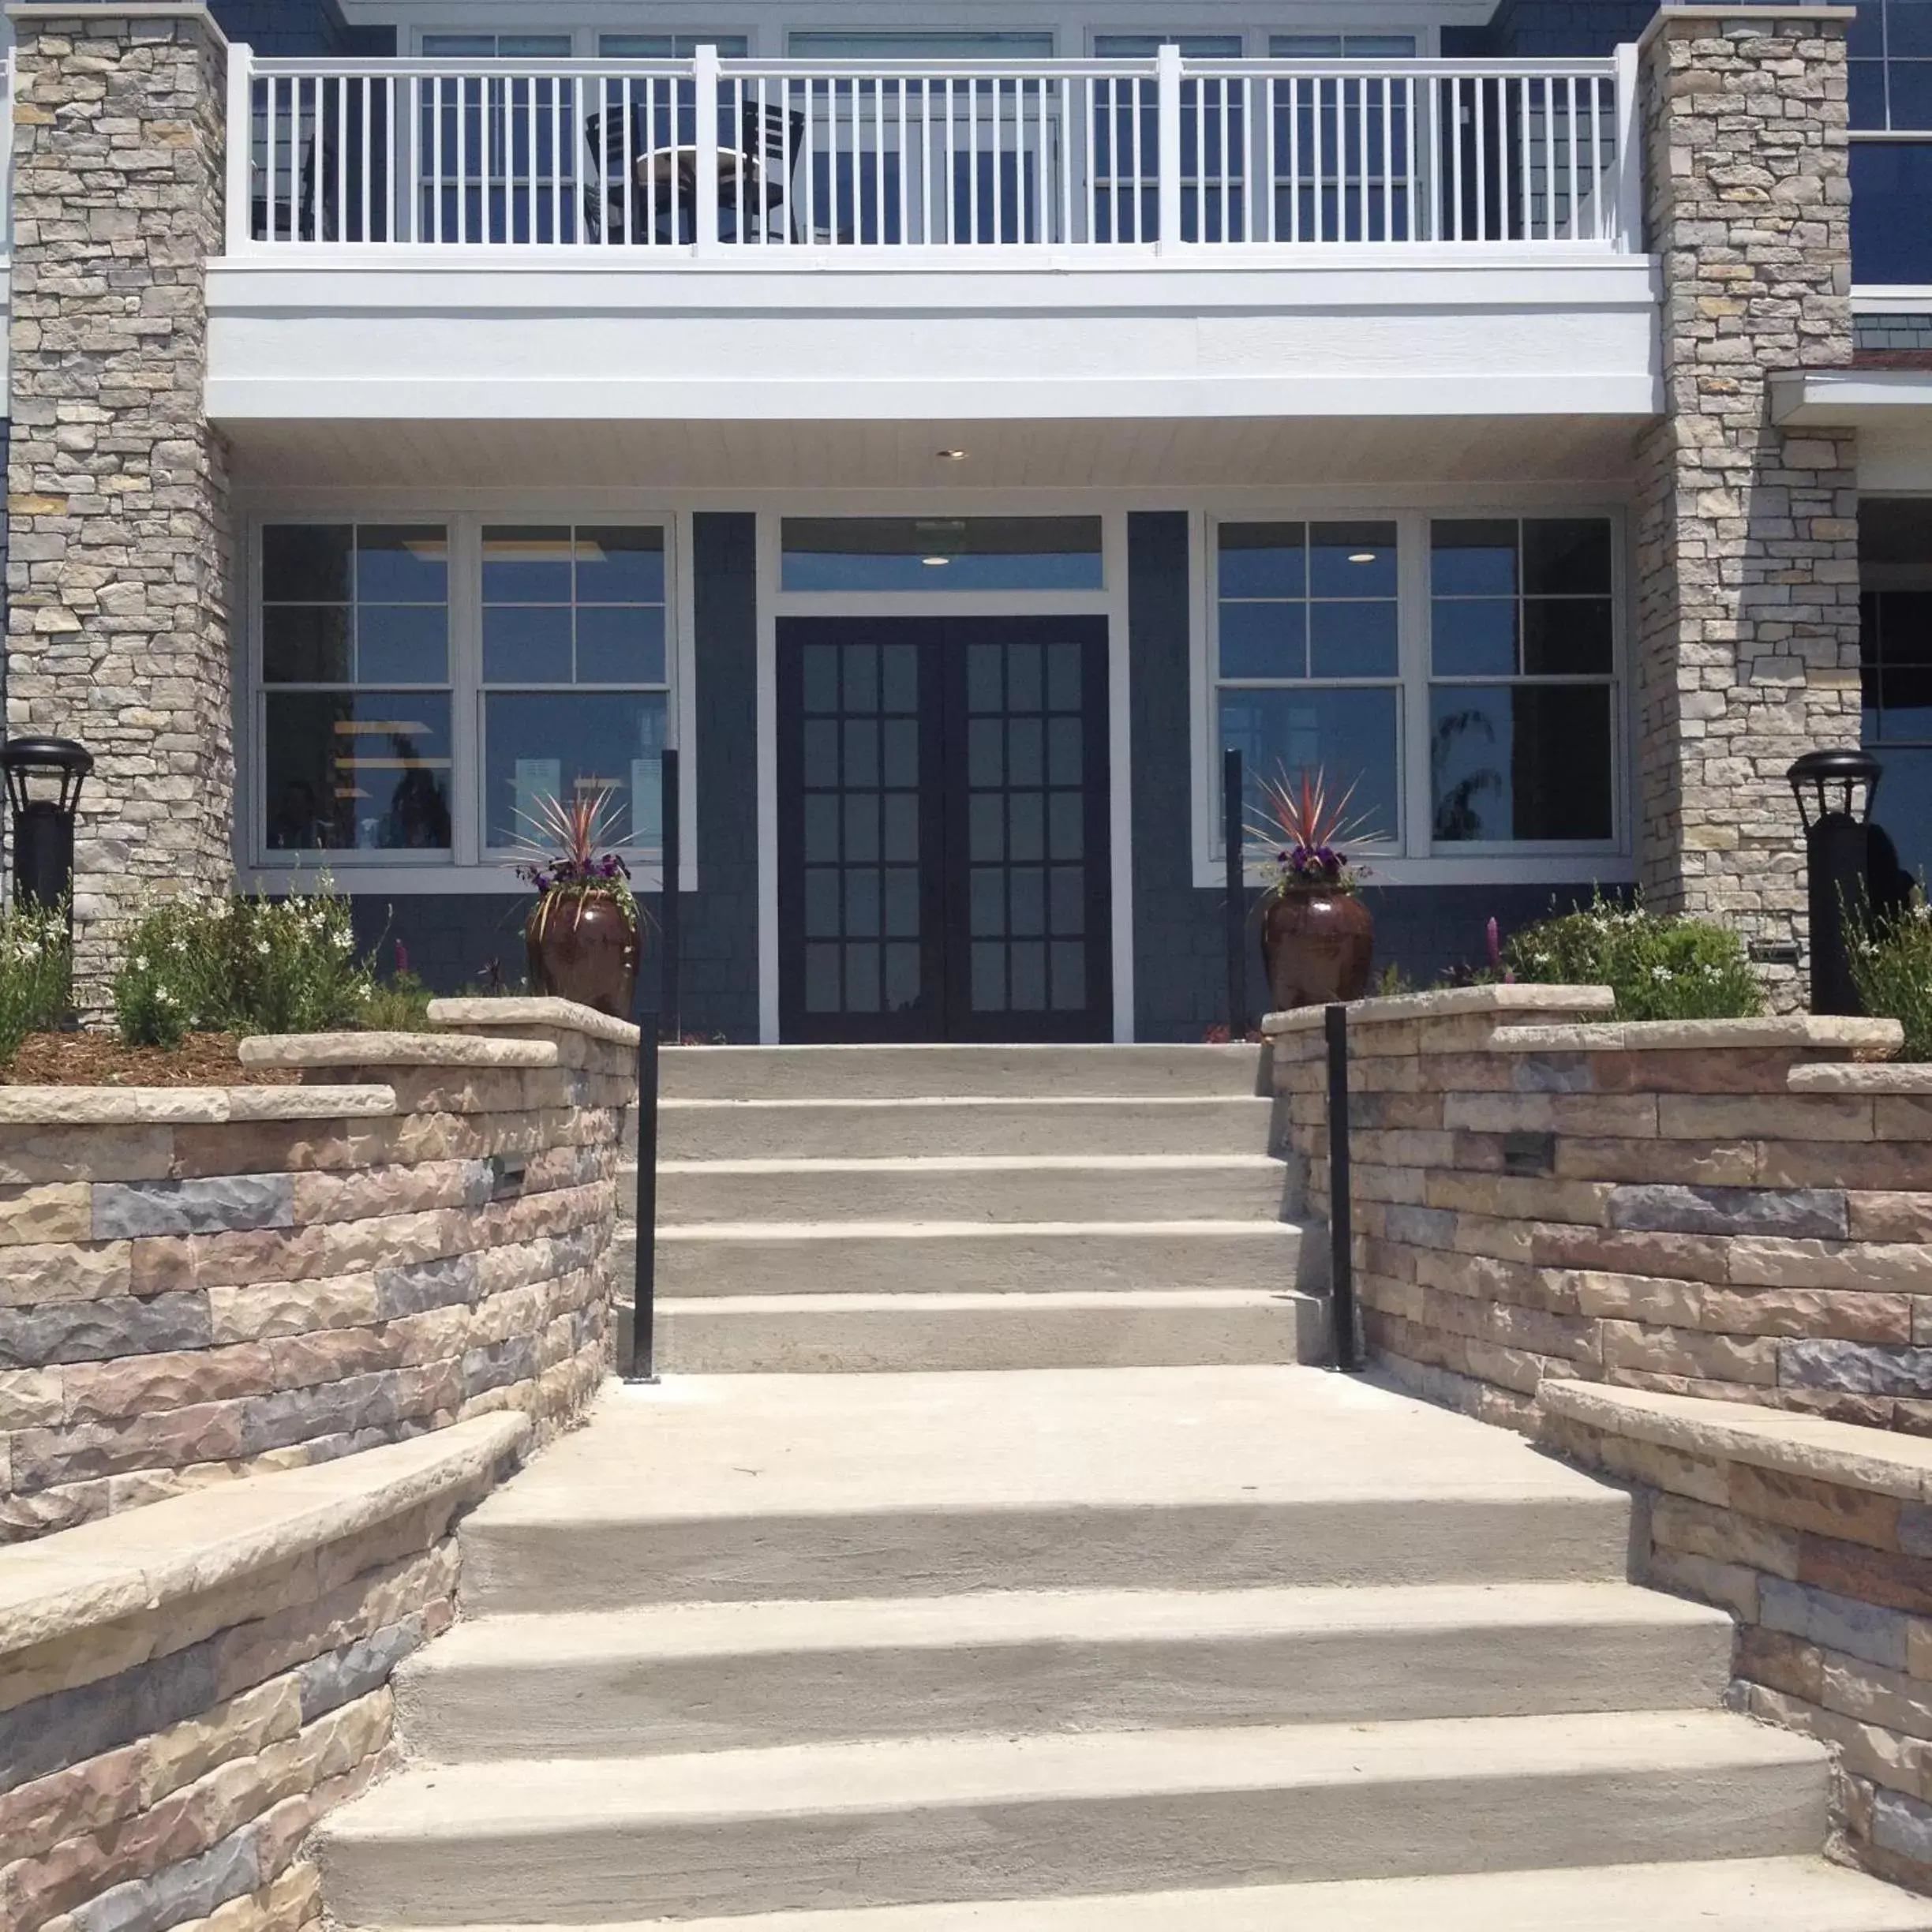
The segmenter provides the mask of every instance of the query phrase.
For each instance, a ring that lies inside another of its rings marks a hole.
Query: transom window
[[[782,526],[781,587],[788,591],[984,591],[1097,590],[1103,587],[1102,521],[1099,517],[784,519]]]
[[[748,38],[742,34],[698,33],[605,33],[598,36],[598,52],[601,58],[632,60],[683,60],[692,58],[699,45],[713,45],[721,58],[743,58],[748,51]]]
[[[1364,60],[1414,58],[1417,50],[1414,35],[1389,34],[1336,33],[1333,34],[1278,34],[1269,36],[1270,58],[1282,59],[1339,59]]]
[[[573,52],[573,36],[568,33],[519,33],[462,32],[458,33],[425,33],[421,44],[425,58],[545,60],[571,58]]]

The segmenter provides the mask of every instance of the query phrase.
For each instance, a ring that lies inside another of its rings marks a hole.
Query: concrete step
[[[1006,1737],[926,1738],[651,1758],[501,1762],[411,1768],[326,1819],[314,1842],[331,1912],[347,1924],[458,1925],[504,1915],[530,1923],[1050,1896],[1164,1886],[1325,1881],[1460,1870],[1802,1855],[1824,1842],[1828,1757],[1822,1746],[1728,1714],[1669,1712]]]
[[[593,1611],[652,1602],[873,1597],[885,1578],[897,1595],[955,1595],[976,1589],[1226,1588],[1623,1579],[1629,1523],[1628,1497],[1537,1453],[1522,1440],[1378,1387],[1305,1367],[1218,1367],[869,1375],[679,1376],[657,1388],[609,1387],[587,1428],[564,1438],[465,1520],[465,1595],[469,1612]]]
[[[1728,1677],[1733,1627],[1726,1614],[1624,1585],[1600,1583],[1339,1589],[1015,1593],[834,1603],[692,1604],[593,1614],[488,1617],[466,1621],[405,1664],[396,1679],[406,1735],[416,1754],[444,1762],[708,1751],[882,1737],[1409,1720],[1717,1706]]]
[[[665,1103],[659,1118],[659,1157],[666,1160],[870,1159],[904,1156],[971,1156],[1256,1154],[1268,1151],[1273,1105],[1265,1098],[1185,1096],[1103,1099],[1039,1098],[743,1101],[680,1100]],[[635,1186],[635,1164],[626,1168]]]
[[[804,1911],[685,1921],[683,1932],[1932,1932],[1932,1902],[1813,1858],[1628,1864],[1286,1885],[1257,1885],[1211,1890]],[[642,1924],[616,1923],[604,1932],[646,1932]]]
[[[874,1373],[934,1371],[1221,1365],[1324,1361],[1329,1358],[1325,1301],[1290,1292],[1210,1290],[1110,1293],[729,1295],[660,1300],[655,1315],[659,1371],[682,1375],[803,1372]],[[629,1361],[631,1310],[627,1301],[616,1305],[620,1365]]]
[[[924,1219],[972,1222],[1267,1220],[1282,1217],[1288,1171],[1284,1163],[1260,1153],[1202,1156],[1027,1156],[796,1162],[771,1160],[659,1163],[657,1208],[661,1226],[766,1221],[781,1223]]]
[[[1260,1218],[1238,1221],[964,1222],[919,1219],[904,1222],[776,1225],[759,1222],[660,1227],[656,1252],[658,1292],[662,1297],[838,1293],[895,1295],[1059,1292],[1162,1292],[1191,1289],[1278,1292],[1293,1287],[1316,1291],[1326,1285],[1326,1247],[1292,1223]],[[635,1279],[635,1227],[617,1228],[612,1256],[612,1279],[625,1288]]]
[[[1263,1050],[1252,1046],[893,1046],[669,1048],[661,1056],[661,1092],[671,1099],[743,1100],[984,1097],[1005,1099],[1020,1094],[1096,1098],[1253,1095],[1270,1091],[1260,1073]]]

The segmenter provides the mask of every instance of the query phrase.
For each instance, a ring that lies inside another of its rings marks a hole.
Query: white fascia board
[[[1878,285],[1854,285],[1849,298],[1854,316],[1932,314],[1932,286],[1881,284]]]
[[[956,264],[608,267],[331,260],[294,265],[252,256],[210,264],[208,409],[215,420],[867,420],[1264,416],[1653,415],[1661,410],[1653,262],[1598,255],[1421,264],[1377,255],[1229,267],[1060,260],[961,271]]]
[[[1866,423],[1896,419],[1905,412],[1932,410],[1932,370],[1874,369],[1777,372],[1771,377],[1772,414],[1774,423],[1785,428],[1852,429]]]

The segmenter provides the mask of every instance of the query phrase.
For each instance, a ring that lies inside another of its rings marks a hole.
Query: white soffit
[[[1518,488],[1525,479],[1615,485],[1629,480],[1642,416],[1418,418],[1375,417],[1183,421],[1050,419],[993,424],[949,419],[888,422],[253,421],[227,425],[237,481],[253,488],[599,489],[754,492],[791,489],[1135,489],[1498,485]],[[964,448],[966,461],[949,462],[939,451]]]
[[[1921,432],[1932,442],[1932,369],[1879,368],[1777,372],[1771,377],[1772,418],[1780,426],[1790,428],[1852,429]]]

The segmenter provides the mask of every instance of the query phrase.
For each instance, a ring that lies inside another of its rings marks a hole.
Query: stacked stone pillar
[[[204,414],[207,333],[204,264],[223,247],[226,42],[204,6],[144,3],[10,6],[17,36],[8,579],[6,730],[77,737],[97,757],[78,826],[75,905],[83,1005],[97,1005],[116,935],[147,895],[231,886],[234,784],[228,606],[229,494],[225,448]]]
[[[1771,420],[1773,372],[1848,363],[1852,352],[1846,36],[1849,6],[1664,7],[1642,46],[1648,246],[1663,264],[1661,354],[1667,412],[1639,445],[1637,727],[1641,878],[1651,904],[1720,918],[1739,927],[1761,953],[1804,939],[1803,836],[1784,772],[1802,751],[1859,741],[1859,679],[1855,448],[1852,432],[1783,432]],[[1798,1003],[1804,981],[1794,967],[1766,968],[1780,1004]]]

